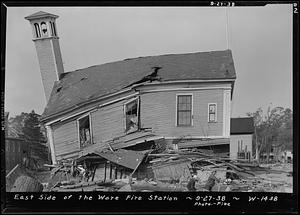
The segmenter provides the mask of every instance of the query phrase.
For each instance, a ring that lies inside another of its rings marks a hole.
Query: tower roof
[[[25,17],[25,19],[30,20],[36,19],[39,18],[43,18],[47,17],[58,18],[59,16],[45,12],[41,11],[37,12],[31,15]]]

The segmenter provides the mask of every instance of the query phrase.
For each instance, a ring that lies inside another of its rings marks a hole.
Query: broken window
[[[125,111],[126,125],[125,132],[129,133],[134,131],[138,130],[139,123],[137,122],[139,121],[138,118],[138,99],[136,99],[130,102],[125,105]]]
[[[79,127],[79,131],[80,145],[82,147],[88,146],[88,145],[92,144],[91,137],[90,120],[89,116],[86,116],[78,120]]]
[[[217,120],[216,115],[216,111],[217,107],[215,103],[213,104],[209,104],[208,111],[209,112],[208,115],[209,113],[208,120],[210,122],[216,122]]]
[[[192,95],[178,95],[177,102],[177,125],[180,126],[191,126],[192,124]]]

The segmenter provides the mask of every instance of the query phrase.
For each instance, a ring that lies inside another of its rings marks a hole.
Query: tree
[[[48,160],[48,151],[49,151],[46,145],[47,140],[45,136],[42,131],[44,130],[39,123],[39,121],[40,115],[35,113],[33,109],[30,113],[25,113],[23,112],[19,115],[10,118],[8,124],[8,136],[11,136],[20,138],[25,139],[28,143],[30,147],[31,153],[31,157],[35,157],[37,159],[42,160],[45,162],[49,161]]]
[[[39,123],[39,121],[40,115],[36,114],[33,109],[32,112],[26,115],[26,116],[24,119],[24,123],[22,129],[22,133],[29,139],[34,140],[40,142],[46,142],[46,138],[45,137],[41,131],[41,127]]]
[[[288,108],[284,109],[283,107],[276,107],[274,108],[268,107],[267,113],[263,112],[262,108],[258,108],[258,110],[253,113],[247,113],[247,115],[253,117],[254,119],[255,132],[254,137],[254,142],[256,154],[256,158],[258,161],[260,153],[265,152],[267,155],[267,160],[269,160],[269,155],[272,150],[275,149],[278,151],[280,151],[292,148],[292,142],[293,144],[292,135],[292,111]]]

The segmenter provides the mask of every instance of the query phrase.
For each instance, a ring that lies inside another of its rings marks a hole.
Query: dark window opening
[[[177,125],[180,126],[191,126],[192,122],[192,96],[190,95],[179,95],[177,101]]]
[[[126,123],[126,125],[125,132],[129,133],[138,130],[139,125],[138,114],[138,99],[135,100],[125,105]]]
[[[209,122],[216,122],[217,121],[216,116],[216,104],[209,104]]]
[[[84,147],[89,145],[92,144],[91,138],[90,121],[89,116],[86,116],[86,117],[79,119],[79,128],[80,144],[81,147]]]
[[[41,37],[39,24],[37,23],[34,24],[34,25],[36,37],[38,38]]]
[[[45,36],[47,36],[48,35],[47,30],[47,26],[45,22],[42,22],[41,25],[42,34]]]
[[[61,91],[62,87],[58,87],[56,90],[57,93]]]
[[[56,27],[54,22],[52,23],[53,27],[54,36],[57,36]]]
[[[50,21],[49,23],[50,23],[51,30],[51,34],[52,36],[56,36],[55,28],[54,24],[55,23]]]
[[[49,21],[51,33],[51,36],[55,36],[54,33],[53,29],[53,25],[51,21]]]

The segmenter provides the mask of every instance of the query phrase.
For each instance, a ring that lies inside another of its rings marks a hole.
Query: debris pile
[[[153,150],[139,151],[133,151],[122,149],[114,151],[98,151],[75,160],[64,161],[57,165],[47,166],[53,168],[51,173],[51,178],[45,191],[144,191],[220,191],[249,192],[292,192],[292,167],[288,168],[282,165],[264,166],[253,163],[247,163],[240,160],[230,160],[226,153],[215,153],[210,150],[196,149],[187,149],[173,150],[167,149],[161,153]]]

